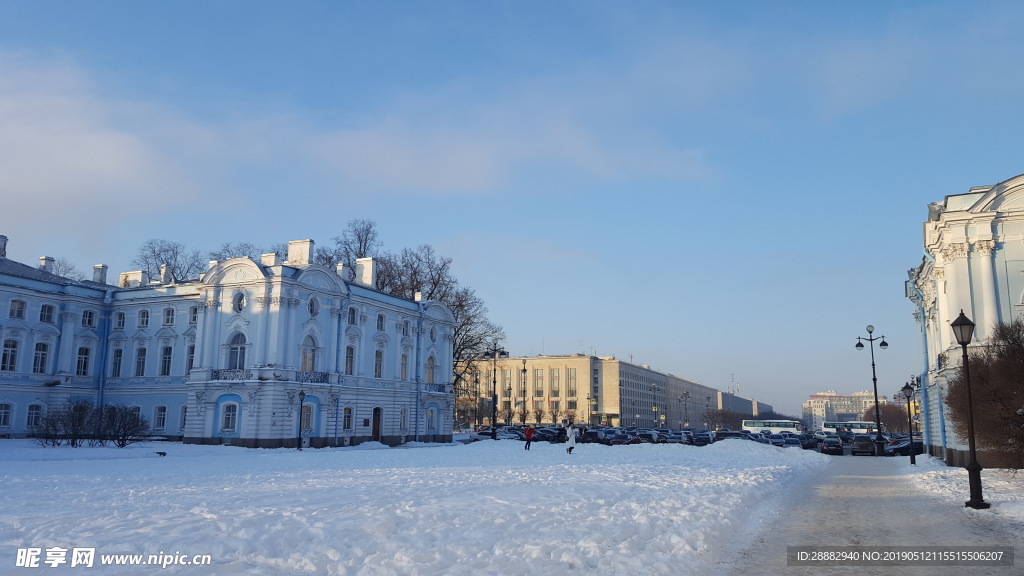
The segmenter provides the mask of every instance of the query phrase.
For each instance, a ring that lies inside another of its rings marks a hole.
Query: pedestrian
[[[535,434],[535,430],[533,425],[526,429],[524,434],[526,442],[525,445],[525,450],[530,450],[530,447]]]
[[[566,429],[566,442],[567,446],[566,448],[567,454],[571,454],[576,444],[576,437],[577,433],[575,427],[570,424]]]

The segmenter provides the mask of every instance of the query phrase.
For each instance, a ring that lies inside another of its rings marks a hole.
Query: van
[[[875,455],[875,447],[874,438],[868,435],[859,434],[854,436],[851,445],[851,455],[855,455],[862,453],[869,455]]]

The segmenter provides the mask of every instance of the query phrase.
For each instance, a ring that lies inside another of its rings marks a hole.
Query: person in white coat
[[[577,432],[575,427],[571,424],[566,427],[566,448],[567,454],[571,454],[576,444],[576,440]]]

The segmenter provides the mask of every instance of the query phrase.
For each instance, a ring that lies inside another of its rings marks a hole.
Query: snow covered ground
[[[798,449],[782,449],[744,441],[726,441],[705,447],[673,445],[602,446],[582,444],[569,456],[561,445],[538,443],[529,452],[517,441],[484,441],[466,445],[409,445],[398,449],[372,444],[349,448],[296,451],[154,443],[124,448],[41,448],[26,440],[0,441],[0,574],[204,574],[486,575],[527,576],[642,574],[646,576],[704,574],[738,546],[731,535],[750,532],[751,511],[771,509],[799,479],[819,473],[833,458]],[[1024,521],[1024,477],[997,470],[985,470],[985,498],[993,503],[992,513],[1012,522]],[[923,492],[961,502],[966,498],[966,474],[921,456],[918,468],[905,467]],[[202,561],[209,554],[210,565],[101,565],[101,559],[148,562]],[[76,549],[95,549],[92,568],[71,565]],[[63,563],[47,565],[47,549],[68,549]],[[31,549],[39,549],[38,568],[17,567],[32,560]]]

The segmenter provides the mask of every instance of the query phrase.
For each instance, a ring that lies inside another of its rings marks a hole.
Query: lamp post
[[[498,346],[497,340],[495,340],[490,348],[487,349],[488,355],[493,359],[492,380],[492,412],[491,425],[492,439],[497,441],[497,403],[498,399],[497,388],[497,360],[499,356],[503,357],[507,357],[508,353],[503,349]]]
[[[858,337],[858,341],[855,347],[858,350],[863,350],[863,345],[862,340],[868,340],[871,354],[872,380],[873,381],[875,405],[876,429],[876,450],[875,455],[880,456],[884,455],[884,449],[885,441],[881,434],[880,413],[877,386],[877,381],[873,351],[873,344],[875,340],[880,340],[879,348],[883,350],[887,349],[888,345],[883,336],[877,337],[870,336],[874,331],[874,325],[869,325],[865,328],[869,335],[868,337]]]
[[[511,424],[513,409],[514,405],[512,399],[513,389],[510,382],[506,391],[509,405],[506,411],[505,420],[506,426],[510,426]]]
[[[525,426],[526,418],[527,405],[526,402],[527,380],[528,371],[527,373],[527,362],[526,358],[523,358],[523,367],[521,370],[522,397],[523,399],[521,403],[522,406],[521,413],[522,422]]]
[[[480,412],[480,386],[479,373],[478,371],[474,377],[475,393],[475,403],[474,412],[476,423],[477,431],[482,424]]]
[[[968,472],[970,495],[970,499],[965,503],[965,507],[970,507],[976,509],[988,509],[991,505],[984,501],[980,473],[982,469],[976,458],[976,449],[973,412],[973,402],[971,388],[967,347],[971,341],[975,325],[961,310],[960,314],[951,324],[956,340],[962,346],[964,376],[966,384],[968,411],[968,433],[970,461],[966,467]]]
[[[684,418],[685,420],[683,428],[689,428],[688,405],[690,397],[690,394],[687,390],[680,399],[683,401],[684,413]]]
[[[901,390],[902,394],[907,400],[908,428],[908,437],[910,441],[909,447],[910,463],[912,465],[916,465],[916,461],[915,452],[916,452],[913,434],[912,418],[911,411],[911,401],[914,395],[914,388],[907,382]]]
[[[300,390],[298,397],[300,401],[300,409],[298,413],[298,421],[297,444],[297,450],[302,452],[302,419],[304,407],[303,407],[305,395],[304,391]]]

